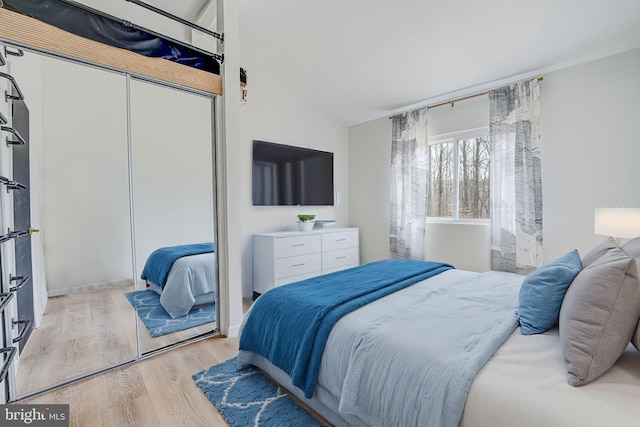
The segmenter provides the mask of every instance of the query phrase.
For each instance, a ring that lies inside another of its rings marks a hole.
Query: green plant
[[[314,214],[299,214],[297,216],[300,222],[304,222],[313,220],[314,219],[316,215]]]

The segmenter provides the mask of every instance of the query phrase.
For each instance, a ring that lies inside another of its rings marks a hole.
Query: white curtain
[[[540,147],[540,83],[536,80],[520,82],[489,92],[490,112],[490,136],[492,145],[491,184],[491,269],[496,270],[527,274],[542,265],[542,193]]]
[[[423,260],[425,256],[425,233],[427,206],[428,172],[427,111],[427,107],[392,117],[392,148],[391,171],[390,212],[390,243],[391,255],[397,258],[418,259]]]

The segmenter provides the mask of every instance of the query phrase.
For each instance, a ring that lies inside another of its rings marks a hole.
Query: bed
[[[187,315],[192,308],[215,303],[217,286],[216,263],[213,243],[200,243],[159,248],[150,254],[145,264],[141,277],[153,291],[160,295],[160,302],[163,307],[173,319]]]
[[[309,389],[299,375],[300,365],[283,363],[274,346],[267,351],[260,347],[264,344],[293,341],[294,333],[278,324],[270,324],[261,333],[255,324],[273,316],[274,308],[259,301],[273,291],[280,306],[291,308],[300,304],[283,298],[296,292],[276,288],[259,297],[246,316],[240,334],[239,370],[248,365],[257,366],[333,425],[342,426],[394,425],[457,426],[637,426],[640,419],[640,353],[629,343],[637,326],[640,315],[640,287],[635,259],[631,258],[633,265],[627,261],[626,288],[617,289],[634,308],[620,343],[603,342],[607,349],[623,346],[610,368],[601,367],[597,377],[575,387],[569,385],[578,369],[569,365],[566,354],[571,354],[571,332],[566,329],[574,321],[571,304],[561,307],[563,297],[559,298],[557,317],[544,332],[523,335],[523,324],[529,328],[519,311],[525,312],[520,295],[538,275],[523,276],[500,272],[475,273],[450,268],[363,305],[339,318],[330,329],[320,354],[316,379]],[[569,276],[569,283],[561,293],[573,300],[587,278],[607,261],[590,261],[593,265]],[[343,285],[354,277],[339,272],[290,285],[318,297],[313,288],[324,284],[331,293],[335,291],[328,282],[337,278]],[[314,304],[302,298],[302,312],[284,314],[305,323],[316,315],[307,313]],[[598,259],[616,244],[597,248],[591,258]],[[312,370],[315,364],[313,355],[301,365]],[[286,351],[306,352],[305,343]],[[578,305],[577,313],[584,313],[583,306]],[[617,335],[606,329],[604,336]],[[635,288],[630,295],[626,289]]]

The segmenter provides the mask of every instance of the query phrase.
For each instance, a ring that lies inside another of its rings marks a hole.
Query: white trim
[[[226,334],[225,335],[230,338],[233,337],[238,337],[240,332],[241,324],[236,324],[238,325],[231,325],[229,326]]]
[[[460,200],[459,202],[460,193],[459,195],[460,165],[459,163],[460,159],[459,151],[460,149],[459,144],[460,138],[456,138],[453,142],[453,184],[452,207],[453,219],[458,221],[459,217]]]
[[[426,217],[426,224],[446,224],[469,225],[490,225],[490,219],[482,219],[466,218],[456,219],[449,217]]]

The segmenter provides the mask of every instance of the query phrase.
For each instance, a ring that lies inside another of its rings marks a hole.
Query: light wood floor
[[[189,426],[226,426],[224,419],[191,379],[191,375],[237,355],[238,343],[236,338],[210,338],[162,353],[135,363],[30,399],[19,403],[48,404],[70,404],[70,427],[87,427],[100,426],[109,427],[140,426],[166,427]]]
[[[147,329],[138,319],[133,309],[124,294],[133,290],[133,285],[93,290],[49,298],[46,311],[39,328],[35,329],[20,356],[20,367],[16,379],[17,396],[23,396],[138,357],[138,345],[136,337],[136,322],[139,322],[140,345],[142,354],[193,338],[214,329],[215,322],[155,338],[151,337]]]
[[[130,426],[169,427],[187,426],[200,427],[228,426],[220,414],[193,381],[191,376],[195,373],[236,356],[238,352],[238,338],[212,337],[171,350],[56,390],[19,402],[38,404],[70,404],[70,427],[123,427]],[[251,300],[243,300],[245,312],[251,304]],[[318,417],[320,421],[329,426],[327,422]]]

